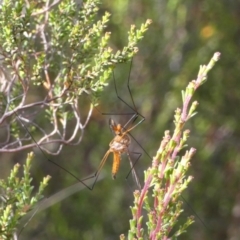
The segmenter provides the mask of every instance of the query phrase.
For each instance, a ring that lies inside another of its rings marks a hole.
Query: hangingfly
[[[113,153],[112,177],[114,180],[115,178],[120,166],[121,156],[124,153],[126,153],[128,157],[130,163],[131,169],[134,179],[136,182],[138,186],[138,188],[141,188],[139,181],[134,168],[134,164],[133,164],[129,153],[129,149],[128,148],[131,142],[131,139],[128,133],[129,132],[138,125],[139,124],[137,124],[130,128],[126,130],[125,131],[121,125],[122,124],[116,124],[113,119],[109,118],[109,125],[115,136],[109,145],[109,149],[106,153],[101,161],[97,171],[94,175],[93,177],[96,177],[94,182],[93,187],[95,183],[96,182],[101,170],[105,163],[110,153]],[[140,157],[140,153],[139,155],[138,159]]]

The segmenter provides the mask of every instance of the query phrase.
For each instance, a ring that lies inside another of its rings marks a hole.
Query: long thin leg
[[[140,121],[125,131],[124,134],[127,134],[128,133],[136,127],[142,123],[145,119],[141,119]],[[123,128],[124,130],[124,127]]]
[[[94,175],[81,180],[83,182],[90,179],[95,177],[95,179],[93,183],[92,187],[88,187],[88,189],[93,190],[94,187],[99,175],[101,170],[105,163],[108,157],[111,152],[110,148],[105,154],[101,161],[97,170]]]
[[[48,158],[48,157],[42,148],[37,142],[34,137],[25,125],[16,111],[14,111],[14,114],[19,122],[25,130],[30,137],[31,137],[33,141],[39,149],[46,160],[51,163],[55,165],[69,174],[78,181],[82,183],[84,186],[90,190],[92,190],[98,178],[97,174],[101,169],[97,171],[95,174],[95,176],[97,176],[92,187],[90,187],[86,184],[85,184],[84,180],[86,180],[86,179],[82,180],[80,179],[72,173],[67,169],[63,167],[59,164],[55,162]],[[104,164],[106,160],[106,158],[104,162],[103,163],[104,158],[108,156],[110,152],[108,151],[105,155],[101,163],[102,164],[101,168]],[[87,178],[87,179],[91,179],[89,178],[91,177]],[[5,100],[6,102],[6,99]]]
[[[17,237],[19,237],[22,232],[26,227],[32,219],[36,214],[38,212],[39,208],[39,206],[37,206],[36,210],[35,208],[33,214],[31,216],[24,225],[21,229],[17,234]]]
[[[27,133],[35,144],[39,149],[45,159],[49,162],[55,165],[69,174],[78,181],[82,183],[84,186],[90,190],[93,190],[88,185],[84,183],[84,181],[80,179],[72,173],[67,169],[63,167],[59,164],[50,159],[47,155],[42,148],[35,139],[34,137],[28,129],[27,127],[21,119],[19,115],[16,111],[14,111],[14,115],[15,115],[17,120],[22,126]],[[8,103],[7,102],[6,98],[4,98],[6,103]],[[97,178],[94,183],[95,184],[97,180]]]
[[[124,104],[128,106],[128,108],[132,110],[134,112],[128,113],[119,113],[115,112],[107,113],[102,113],[102,115],[131,115],[131,117],[124,126],[124,129],[128,127],[127,126],[131,123],[134,123],[139,116],[143,119],[140,120],[141,124],[145,119],[145,117],[138,112],[133,98],[132,92],[130,86],[130,77],[132,65],[132,59],[130,63],[130,68],[128,76],[127,86],[128,90],[131,100],[133,107],[129,104],[120,96],[118,92],[115,78],[114,73],[115,72],[112,72],[113,76],[115,91],[118,99],[124,103]],[[137,124],[138,126],[138,123]]]
[[[138,177],[136,173],[135,168],[134,168],[136,164],[142,155],[141,153],[136,152],[132,152],[131,153],[135,154],[139,155],[138,156],[135,162],[133,163],[130,155],[130,152],[126,152],[128,153],[127,154],[130,164],[131,168],[126,177],[126,179],[128,178],[131,172],[132,172],[133,179],[134,179],[140,191],[141,189],[141,185]]]
[[[134,140],[138,145],[145,153],[151,160],[152,158],[148,153],[141,145],[130,132],[127,133],[131,136],[132,140],[133,138]]]

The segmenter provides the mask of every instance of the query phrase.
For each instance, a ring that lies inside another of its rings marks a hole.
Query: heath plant
[[[141,240],[145,239],[158,240],[177,239],[177,237],[186,231],[186,230],[194,221],[191,215],[183,225],[172,231],[177,224],[179,215],[183,212],[182,200],[181,196],[184,190],[186,189],[194,177],[188,176],[187,171],[190,167],[190,163],[196,151],[193,147],[185,151],[184,155],[180,155],[180,151],[187,147],[187,140],[191,131],[184,128],[186,123],[196,114],[197,101],[190,102],[195,92],[200,86],[206,82],[208,73],[213,67],[220,57],[220,53],[216,52],[208,64],[201,66],[196,80],[192,80],[188,85],[185,91],[182,91],[182,107],[175,110],[174,121],[175,128],[172,133],[169,130],[165,131],[163,139],[156,154],[153,158],[152,164],[145,172],[144,181],[144,185],[141,190],[134,191],[134,202],[131,208],[133,218],[130,221],[130,228],[127,239],[132,240],[136,239]],[[120,235],[121,240],[126,239],[124,235]]]
[[[43,191],[47,186],[51,176],[44,177],[40,184],[37,192],[33,192],[34,188],[32,184],[32,178],[30,173],[32,161],[34,156],[33,153],[29,153],[27,157],[26,162],[23,166],[23,175],[20,172],[20,164],[16,164],[11,171],[9,177],[6,179],[0,179],[1,195],[0,220],[0,240],[16,239],[19,234],[17,230],[19,225],[19,221],[31,210],[35,207],[36,203],[38,203],[43,197]],[[20,178],[20,173],[22,176]]]
[[[82,140],[84,130],[88,123],[94,106],[98,105],[98,98],[111,77],[113,69],[117,64],[129,61],[137,52],[137,44],[141,40],[151,21],[147,20],[139,29],[132,25],[128,33],[128,42],[126,46],[114,53],[109,44],[111,33],[106,31],[107,24],[111,16],[107,11],[103,16],[99,16],[99,0],[85,0],[78,4],[74,0],[44,1],[30,1],[20,0],[16,1],[4,0],[0,6],[0,85],[1,113],[0,124],[5,126],[5,138],[0,141],[5,143],[0,152],[15,152],[34,147],[40,147],[42,151],[55,155],[61,152],[63,145],[78,145]],[[87,94],[90,100],[88,115],[85,120],[82,120],[79,109],[79,100],[83,94]],[[33,135],[37,133],[42,136],[33,141]],[[33,91],[39,92],[39,97],[33,96]],[[49,148],[50,144],[55,144],[56,148]],[[42,113],[41,118],[38,112]],[[76,122],[73,128],[73,121]],[[72,129],[72,132],[66,131]]]

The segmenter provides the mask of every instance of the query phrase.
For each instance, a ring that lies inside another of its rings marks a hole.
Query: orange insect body
[[[115,179],[116,179],[116,175],[119,169],[120,165],[121,157],[120,153],[116,152],[113,152],[113,158],[112,173],[112,178]]]
[[[113,153],[112,178],[115,179],[120,166],[121,156],[124,153],[126,153],[130,162],[131,170],[138,186],[141,190],[141,186],[138,179],[135,171],[133,167],[134,166],[132,162],[129,154],[129,150],[128,148],[131,142],[131,139],[127,132],[129,132],[139,124],[140,122],[132,127],[125,129],[120,124],[116,124],[111,118],[109,121],[109,125],[115,136],[111,142],[110,142],[108,151],[105,154],[100,163],[97,171],[94,176],[95,176],[97,180],[99,174],[107,159],[110,153]]]
[[[131,141],[130,137],[129,136],[126,132],[124,133],[122,133],[122,128],[120,124],[118,124],[116,125],[114,121],[111,118],[110,122],[110,126],[116,135],[114,139],[111,141],[109,145],[110,147],[109,151],[112,152],[113,152],[113,156],[112,175],[113,179],[117,178],[116,177],[116,175],[119,169],[121,158],[121,154],[124,153],[128,153],[128,146],[130,145]]]

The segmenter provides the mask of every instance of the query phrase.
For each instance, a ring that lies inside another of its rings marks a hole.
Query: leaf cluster
[[[0,179],[1,195],[0,220],[0,224],[1,230],[0,234],[1,238],[0,239],[12,239],[14,234],[16,234],[16,230],[21,219],[25,215],[43,198],[43,191],[47,186],[51,176],[44,177],[40,184],[37,192],[33,194],[33,189],[35,188],[31,185],[32,179],[30,173],[32,161],[34,156],[33,153],[29,153],[27,157],[26,162],[23,166],[23,176],[19,178],[20,172],[20,164],[16,164],[11,171],[9,177],[6,179]]]

